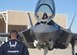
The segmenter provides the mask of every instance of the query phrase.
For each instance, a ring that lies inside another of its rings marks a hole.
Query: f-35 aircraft
[[[28,47],[35,48],[44,49],[44,55],[47,55],[48,50],[53,50],[54,48],[58,49],[56,48],[65,49],[68,47],[69,43],[71,43],[72,47],[72,54],[74,55],[74,50],[75,42],[77,39],[77,34],[71,32],[71,30],[70,30],[73,23],[73,21],[72,22],[69,28],[67,29],[65,29],[57,24],[57,23],[54,22],[53,19],[55,16],[55,5],[53,0],[39,0],[36,6],[35,13],[36,14],[34,14],[37,21],[37,23],[33,26],[31,18],[29,13],[28,13],[31,26],[32,27],[23,31],[19,32],[20,37],[24,39],[26,44],[27,44]],[[10,34],[5,33],[7,34],[4,33],[1,33],[0,36],[7,36]],[[76,15],[77,14],[75,14],[73,19],[74,21],[74,19]]]

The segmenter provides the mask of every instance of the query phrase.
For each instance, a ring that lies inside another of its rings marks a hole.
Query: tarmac
[[[49,50],[47,55],[72,55],[72,52],[71,45],[69,45],[68,48],[64,49],[55,49],[51,51],[50,52]],[[43,49],[39,50],[37,49],[33,49],[29,48],[28,51],[29,49],[29,54],[32,55],[44,55],[44,54],[43,51],[44,53]],[[77,46],[75,46],[75,53],[77,53]]]

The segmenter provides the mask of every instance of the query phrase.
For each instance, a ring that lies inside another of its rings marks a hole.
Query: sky
[[[36,5],[38,0],[0,0],[0,11],[12,10],[23,11],[29,11],[34,12],[35,10]],[[56,14],[66,14],[67,18],[67,27],[68,29],[70,25],[72,20],[75,13],[76,12],[77,13],[77,0],[54,0],[55,4],[56,12]],[[76,16],[73,23],[71,30],[73,33],[77,33],[77,15]]]

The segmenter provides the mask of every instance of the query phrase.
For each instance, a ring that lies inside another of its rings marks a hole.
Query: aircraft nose
[[[54,26],[43,24],[41,24],[33,27],[33,31],[35,35],[37,40],[41,43],[45,42],[49,42],[51,40],[55,40],[56,38],[57,30]]]

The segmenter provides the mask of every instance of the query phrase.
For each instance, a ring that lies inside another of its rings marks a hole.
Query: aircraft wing
[[[9,35],[9,33],[0,33],[0,37],[8,37]]]
[[[76,46],[77,44],[77,33],[75,33],[74,35],[73,33],[73,38]]]
[[[73,33],[69,30],[71,29],[66,29],[62,27],[60,28],[65,32],[69,33],[73,36],[71,37],[77,40],[77,33]]]
[[[33,48],[34,48],[33,42],[34,42],[35,37],[33,31],[31,29],[27,29],[25,30],[20,32],[19,34],[23,39],[24,42],[28,47]]]
[[[74,35],[73,33],[73,37],[76,41],[77,39],[77,33],[75,33]]]
[[[74,46],[77,45],[77,33],[72,33],[72,38],[70,42],[72,46],[72,48],[76,47]]]
[[[77,33],[72,33],[72,40],[70,41],[75,42],[76,45],[77,43]]]

